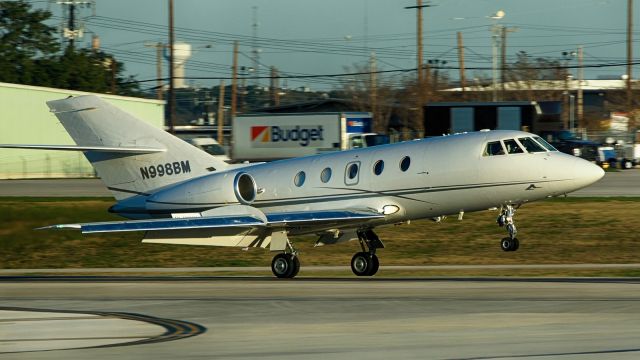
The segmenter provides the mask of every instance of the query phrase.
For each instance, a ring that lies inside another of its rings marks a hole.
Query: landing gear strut
[[[298,273],[300,269],[300,262],[297,255],[297,251],[293,247],[287,238],[287,248],[291,251],[287,253],[285,248],[285,253],[280,253],[274,256],[271,265],[272,272],[276,277],[281,278],[291,278],[295,277]]]
[[[377,248],[384,248],[384,245],[375,233],[371,229],[357,232],[358,238],[363,252],[358,252],[352,257],[351,264],[351,268],[354,274],[358,276],[372,276],[377,273],[379,266],[379,260],[375,253]]]
[[[509,234],[509,237],[506,237],[501,240],[500,244],[503,251],[516,251],[519,247],[519,241],[516,237],[517,231],[514,221],[514,218],[516,210],[513,205],[505,205],[502,209],[500,214],[497,219],[497,224],[501,227],[505,226]]]

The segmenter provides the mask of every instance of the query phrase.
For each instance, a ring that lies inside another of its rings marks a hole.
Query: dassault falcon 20
[[[357,276],[374,276],[379,266],[376,250],[385,247],[374,231],[378,226],[425,218],[438,220],[447,215],[496,208],[500,209],[498,224],[507,228],[509,235],[500,241],[502,250],[513,251],[519,247],[514,220],[515,210],[524,203],[564,194],[587,186],[602,178],[603,169],[582,159],[559,152],[538,136],[521,131],[485,131],[417,140],[369,148],[322,154],[267,163],[230,165],[219,160],[164,131],[153,127],[95,96],[89,95],[51,101],[47,103],[77,145],[0,145],[4,147],[82,151],[118,202],[109,210],[130,220],[122,221],[53,225],[45,228],[77,229],[84,233],[145,231],[143,242],[151,243],[268,248],[277,253],[270,264],[274,275],[281,278],[293,278],[300,269],[298,254],[288,236],[316,233],[318,246],[357,239],[363,249],[352,257],[351,268]]]

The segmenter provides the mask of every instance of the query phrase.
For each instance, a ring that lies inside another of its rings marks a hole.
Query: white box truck
[[[268,161],[342,150],[385,144],[389,142],[389,136],[371,133],[372,125],[371,113],[365,112],[341,112],[339,113],[295,113],[273,114],[250,114],[238,115],[233,119],[232,128],[232,136],[231,157],[234,162],[249,161]]]

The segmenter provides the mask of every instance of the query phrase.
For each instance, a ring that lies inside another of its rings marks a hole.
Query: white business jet
[[[352,257],[351,268],[357,276],[372,276],[378,271],[379,263],[376,250],[385,247],[374,231],[375,227],[427,218],[438,221],[445,216],[495,208],[501,209],[497,224],[506,227],[508,234],[500,243],[503,251],[515,251],[519,247],[514,220],[515,210],[524,203],[564,194],[587,186],[599,180],[605,174],[601,168],[582,159],[559,152],[537,135],[518,131],[481,131],[284,160],[268,163],[231,165],[219,160],[164,131],[151,126],[95,96],[86,95],[46,103],[78,145],[0,145],[4,147],[82,151],[118,202],[109,210],[131,220],[123,221],[53,225],[45,228],[77,229],[84,233],[144,231],[143,242],[151,243],[268,248],[276,253],[271,265],[273,274],[280,278],[293,278],[300,269],[298,254],[288,236],[315,233],[318,246],[358,240],[363,250]]]

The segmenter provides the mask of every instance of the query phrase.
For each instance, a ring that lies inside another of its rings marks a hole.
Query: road
[[[631,196],[636,197],[640,196],[640,170],[635,169],[631,170],[612,172],[607,172],[602,180],[588,187],[572,193],[568,196],[589,197],[604,197],[627,196]]]
[[[541,359],[638,359],[640,354],[640,279],[341,279],[303,278],[284,281],[270,278],[158,277],[152,279],[95,277],[57,278],[0,278],[0,357],[7,359],[181,359],[487,359],[532,358]],[[98,348],[76,349],[88,346]]]
[[[53,197],[109,197],[112,196],[99,179],[59,179],[51,180],[43,179],[41,180],[0,180],[0,196]],[[611,172],[607,172],[603,179],[587,188],[571,193],[570,196],[590,197],[633,196],[640,196],[640,170],[634,170]]]

